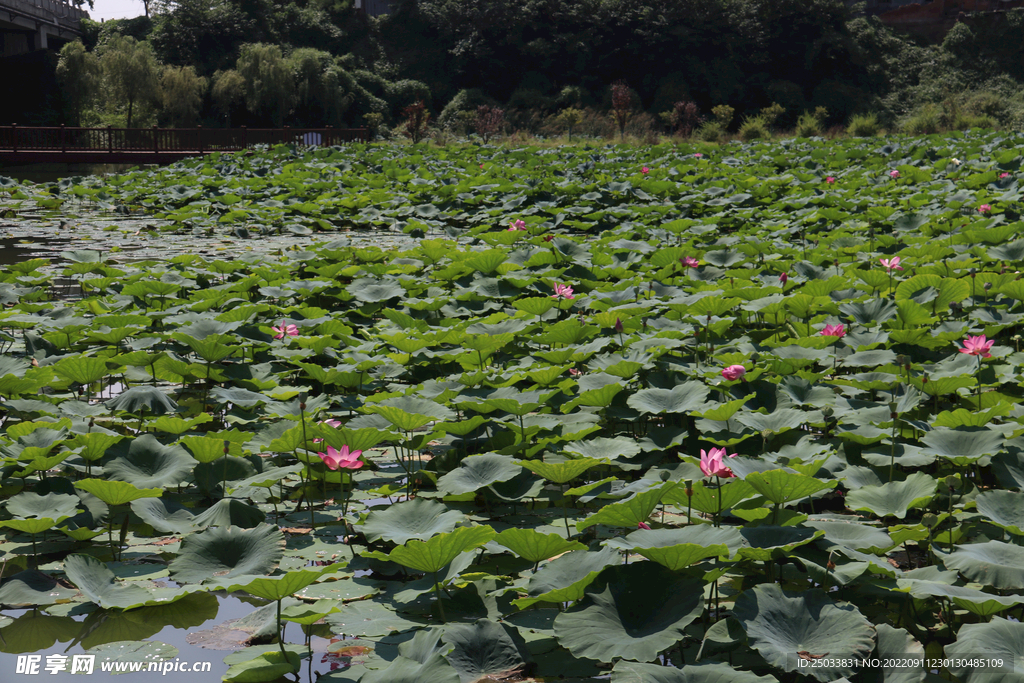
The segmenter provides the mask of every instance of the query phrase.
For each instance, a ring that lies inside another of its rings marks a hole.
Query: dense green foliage
[[[875,112],[882,126],[892,129],[930,106],[943,109],[939,128],[1018,127],[1024,122],[1020,45],[1024,44],[1024,9],[967,17],[937,45],[922,45],[883,26],[877,18],[855,17],[841,0],[684,0],[668,3],[651,0],[402,0],[389,15],[370,19],[346,3],[307,2],[273,3],[266,0],[187,0],[162,4],[151,18],[87,25],[87,46],[97,50],[119,32],[148,41],[161,64],[195,68],[198,77],[210,79],[243,68],[238,61],[255,50],[277,50],[288,75],[270,79],[281,89],[270,109],[248,96],[226,110],[211,91],[204,91],[200,117],[208,125],[221,125],[227,116],[235,124],[364,125],[367,114],[381,114],[384,133],[400,123],[402,109],[422,99],[440,126],[459,133],[473,128],[456,114],[483,105],[501,106],[511,127],[547,134],[566,132],[556,114],[568,106],[605,113],[613,106],[610,84],[624,81],[636,94],[634,106],[650,116],[634,117],[634,134],[675,130],[668,120],[677,103],[693,102],[707,120],[714,105],[729,104],[738,112],[733,127],[776,102],[784,109],[775,127],[792,131],[802,115],[823,107],[822,130],[846,125],[851,115]],[[609,135],[615,124],[585,122],[578,132]],[[81,100],[79,88],[68,93],[69,121]],[[125,102],[116,99],[105,115],[125,116]],[[155,107],[152,114],[162,121],[182,118]],[[247,76],[247,93],[255,81]]]
[[[269,680],[301,668],[308,649],[281,638],[281,622],[296,621],[318,635],[359,637],[339,644],[333,681],[468,681],[525,672],[540,678],[624,682],[925,681],[930,668],[968,683],[1009,680],[1020,649],[1024,465],[1021,230],[1023,137],[989,134],[872,140],[757,142],[713,148],[407,148],[376,146],[216,156],[152,170],[38,186],[0,179],[13,218],[83,203],[146,210],[168,232],[237,234],[237,259],[186,253],[163,261],[119,262],[88,248],[12,265],[0,277],[0,383],[4,575],[0,604],[38,608],[14,619],[0,616],[2,648],[43,651],[58,637],[103,656],[134,622],[133,639],[166,622],[192,628],[219,591],[243,591],[264,603],[245,623],[273,644],[230,655],[227,680]],[[334,233],[289,249],[243,254],[249,238],[281,231]],[[386,249],[357,237],[360,228],[401,229],[420,237]],[[161,659],[176,655],[158,642],[115,643]],[[870,656],[905,660],[892,671],[849,663]],[[54,298],[57,276],[77,282],[81,298]],[[925,656],[985,660],[985,666],[922,662]],[[719,447],[728,456],[716,464],[704,454]],[[149,581],[167,572],[173,587]]]

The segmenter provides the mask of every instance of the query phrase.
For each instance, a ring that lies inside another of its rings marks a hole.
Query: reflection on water
[[[170,604],[124,611],[95,609],[90,603],[77,603],[50,608],[56,615],[38,609],[22,610],[4,610],[1,615],[14,619],[0,630],[0,680],[14,680],[19,655],[28,653],[42,655],[39,674],[49,681],[82,681],[81,676],[66,672],[51,674],[45,670],[47,655],[72,656],[109,643],[142,640],[167,644],[178,650],[176,660],[180,662],[211,662],[210,671],[204,674],[176,671],[161,673],[159,680],[168,683],[194,683],[220,680],[229,665],[223,661],[229,650],[241,649],[241,640],[250,633],[226,622],[252,616],[259,608],[233,595],[206,593],[195,593]],[[318,676],[328,672],[333,659],[323,656],[328,640],[314,637],[312,663],[304,662],[299,677],[300,683],[312,683]],[[240,636],[232,643],[223,637],[212,642],[195,632],[203,628]],[[303,639],[301,631],[293,626],[290,638],[286,629],[286,640]],[[101,657],[97,655],[95,671],[98,675]],[[136,679],[125,678],[125,683]]]

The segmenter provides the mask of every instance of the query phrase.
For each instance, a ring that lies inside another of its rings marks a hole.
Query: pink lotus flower
[[[298,336],[299,332],[297,326],[293,324],[286,325],[284,320],[282,319],[280,327],[273,326],[270,328],[278,334],[274,334],[274,339],[283,339],[285,335],[294,336]]]
[[[827,184],[835,184],[836,180],[836,178],[832,176],[828,176],[825,180]]]
[[[999,175],[999,179],[1004,179],[1010,176],[1010,175],[1008,172],[1004,172]]]
[[[649,168],[645,166],[643,168],[642,166],[641,172],[644,176],[648,175],[649,171]]]
[[[899,256],[895,256],[890,259],[880,259],[879,261],[888,271],[897,270],[905,270],[899,265],[901,260]]]
[[[554,235],[547,235],[543,238],[545,242],[551,242],[555,239]]]
[[[616,318],[616,323],[615,321],[614,328],[615,332],[620,333],[624,332],[624,327],[622,322],[620,318]]]
[[[651,530],[651,526],[644,522],[639,522],[638,525],[637,529]]]
[[[889,172],[889,176],[893,179],[898,179],[900,176],[900,172],[897,170],[893,170]]]
[[[843,324],[838,324],[836,325],[827,325],[821,330],[821,335],[826,336],[831,336],[839,338],[843,337],[845,334],[845,328]]]
[[[580,377],[583,373],[579,370],[575,368],[570,368],[569,373],[571,377],[576,378]]]
[[[978,207],[978,212],[986,215],[990,214],[992,210],[991,206],[987,204],[984,204]]]
[[[364,463],[358,458],[363,454],[361,450],[354,451],[350,452],[348,445],[343,445],[340,451],[328,446],[327,453],[317,453],[327,467],[332,470],[338,470],[339,468],[350,469],[358,469],[362,467]]]
[[[702,159],[704,155],[703,154],[698,152],[693,155],[694,157],[700,159],[701,157]]]
[[[788,280],[788,274],[784,272],[779,275],[779,280],[780,284],[784,286]]]
[[[573,290],[571,286],[554,283],[553,287],[555,292],[550,298],[571,300],[574,299]]]
[[[688,256],[686,256],[680,259],[680,263],[687,267],[698,267],[700,263],[698,259]]]
[[[526,231],[527,228],[523,220],[519,219],[511,223],[507,231]]]
[[[742,378],[746,372],[744,365],[731,365],[722,370],[721,374],[723,378],[729,381],[733,381]]]
[[[963,347],[959,352],[971,355],[980,356],[983,358],[990,358],[992,354],[988,352],[994,344],[994,340],[987,340],[985,335],[966,338],[963,343]]]
[[[700,469],[705,476],[728,477],[734,477],[736,476],[729,467],[725,466],[723,462],[723,457],[736,457],[736,453],[726,456],[726,448],[712,448],[708,454],[702,448],[701,453]]]

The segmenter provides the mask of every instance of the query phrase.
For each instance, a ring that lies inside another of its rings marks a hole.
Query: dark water
[[[75,176],[97,175],[122,172],[137,166],[128,164],[83,164],[48,163],[44,164],[33,164],[13,166],[0,164],[0,175],[20,181],[26,181],[37,183],[55,182],[63,178]]]

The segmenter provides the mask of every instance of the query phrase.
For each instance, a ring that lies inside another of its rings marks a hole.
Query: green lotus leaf
[[[531,460],[516,460],[517,464],[531,471],[547,480],[557,484],[564,484],[576,478],[591,468],[604,463],[590,458],[579,458],[558,463],[553,463]]]
[[[374,511],[368,515],[361,528],[366,537],[370,541],[384,540],[398,544],[403,544],[413,539],[424,540],[439,534],[451,532],[459,522],[464,519],[464,515],[456,510],[450,510],[444,505],[436,501],[424,498],[415,499],[389,506],[386,510]]]
[[[226,590],[231,591],[241,590],[255,596],[274,601],[279,600],[298,592],[318,581],[326,571],[332,571],[331,566],[317,570],[294,570],[278,576],[242,576],[246,580],[241,583],[229,583],[226,579],[222,581]]]
[[[554,631],[559,643],[577,657],[584,657],[610,663],[619,658],[638,661],[650,661],[683,638],[684,628],[700,616],[703,610],[703,583],[685,578],[655,563],[640,562],[629,565],[611,567],[604,570],[579,603],[554,619]]]
[[[0,521],[0,527],[9,528],[22,533],[35,534],[44,532],[67,518],[60,518],[56,520],[49,518],[33,518],[31,519],[13,519]]]
[[[223,675],[222,680],[231,683],[260,683],[277,680],[284,676],[297,672],[301,669],[301,658],[299,654],[292,652],[283,652],[276,650],[271,650],[239,663],[232,664]]]
[[[895,545],[889,535],[881,529],[856,522],[810,520],[802,523],[806,526],[823,531],[825,541],[856,550],[883,551],[890,549]]]
[[[265,524],[251,529],[243,529],[239,527],[213,527],[201,532],[191,534],[183,539],[178,554],[169,566],[171,577],[180,583],[202,583],[208,581],[226,582],[235,577],[270,573],[277,567],[284,553],[285,538],[280,529]]]
[[[0,628],[0,642],[4,642],[4,653],[15,654],[38,652],[49,650],[57,642],[67,642],[73,640],[83,628],[82,623],[69,617],[51,616],[37,610],[32,610],[27,612]]]
[[[126,437],[115,434],[109,434],[97,431],[93,431],[85,434],[79,434],[75,436],[74,443],[82,448],[79,453],[82,458],[90,462],[98,460],[104,456],[107,452]]]
[[[104,471],[113,480],[124,481],[140,488],[167,488],[175,486],[188,479],[197,462],[180,447],[162,445],[153,434],[143,434],[132,440],[127,453],[111,460],[104,465]]]
[[[744,481],[769,501],[777,505],[783,505],[806,497],[823,490],[834,488],[838,485],[837,481],[824,481],[802,474],[776,469],[763,472],[755,472],[745,476]]]
[[[956,641],[944,648],[944,657],[966,660],[974,659],[1001,660],[1002,666],[991,666],[983,668],[963,667],[951,667],[950,672],[966,683],[1022,683],[1024,676],[1019,664],[1024,657],[1024,624],[996,616],[987,623],[963,625],[958,632]]]
[[[660,548],[691,544],[707,547],[726,546],[731,553],[747,544],[737,527],[714,527],[710,525],[692,525],[678,528],[646,529],[639,529],[627,535],[625,539],[609,541],[624,550],[634,550]]]
[[[762,525],[743,527],[739,532],[748,547],[739,548],[737,554],[739,558],[766,561],[788,555],[797,548],[811,543],[824,535],[824,531],[803,527]]]
[[[942,597],[947,598],[961,608],[983,617],[988,617],[1011,608],[1024,602],[1024,597],[997,595],[973,588],[961,586],[954,586],[940,582],[917,580],[899,579],[898,584],[904,588],[909,588],[910,594],[917,598]]]
[[[437,572],[450,563],[463,552],[482,546],[494,537],[495,531],[489,526],[458,527],[453,532],[434,535],[426,541],[412,540],[395,548],[387,555],[376,551],[365,555],[391,561],[418,571],[429,573]]]
[[[576,523],[577,529],[581,531],[586,528],[598,524],[635,529],[639,524],[647,521],[650,516],[667,492],[677,487],[678,483],[666,483],[642,492],[637,493],[623,501],[612,503],[604,506],[599,511]]]
[[[1002,590],[1024,589],[1024,547],[999,541],[993,540],[982,543],[975,543],[958,546],[953,552],[941,556],[946,567],[958,571],[970,580]]]
[[[641,449],[635,440],[623,437],[609,438],[599,438],[570,442],[561,447],[566,451],[577,454],[582,457],[598,460],[613,460],[620,457],[628,458],[639,454]]]
[[[737,598],[733,614],[746,631],[749,645],[758,651],[767,662],[776,668],[789,672],[797,671],[821,681],[832,681],[839,677],[853,675],[854,667],[837,666],[841,662],[867,658],[875,647],[875,627],[852,605],[837,606],[823,592],[809,591],[794,594],[785,592],[776,584],[762,584],[744,592]],[[800,651],[813,657],[827,654],[836,661],[836,665],[807,668],[800,668]]]
[[[572,552],[552,560],[531,576],[527,586],[528,597],[512,601],[519,609],[525,609],[536,602],[568,602],[580,599],[589,585],[594,581],[604,568],[620,561],[619,551],[612,547],[605,547],[598,552],[581,550]]]
[[[187,590],[174,590],[168,595],[160,596],[133,582],[118,582],[113,572],[101,561],[91,556],[78,554],[73,554],[64,559],[64,569],[69,581],[76,585],[85,597],[105,609],[130,609],[143,606],[160,604],[183,598],[193,591]]]
[[[167,395],[155,387],[147,386],[136,386],[128,389],[116,397],[106,402],[107,409],[114,411],[121,411],[133,414],[147,413],[151,415],[161,415],[171,412],[176,412],[178,408],[177,404]]]
[[[0,603],[11,607],[30,606],[43,606],[70,601],[78,592],[74,589],[70,589],[60,584],[50,576],[36,570],[25,570],[5,579],[0,586]]]
[[[544,534],[531,529],[522,529],[512,528],[501,532],[494,537],[493,541],[509,549],[517,555],[530,562],[536,563],[564,553],[576,550],[585,550],[587,547],[577,541],[569,541],[554,533]]]
[[[230,388],[216,387],[210,392],[210,396],[219,403],[226,404],[228,403],[246,408],[250,408],[262,403],[266,404],[272,402],[272,399],[262,394],[241,388]]]
[[[728,664],[716,663],[683,666],[682,668],[669,667],[661,665],[618,660],[611,672],[611,683],[778,683],[776,678],[767,675],[761,676],[748,671],[739,670]]]
[[[197,527],[202,528],[214,526],[229,527],[254,528],[266,521],[266,513],[259,509],[236,499],[221,499],[215,503],[203,512],[193,517],[192,521]]]
[[[1001,490],[981,492],[975,499],[977,510],[995,524],[1018,536],[1024,535],[1024,493]]]
[[[46,517],[64,519],[75,514],[81,504],[80,498],[73,495],[52,492],[45,495],[29,492],[23,492],[7,500],[6,505],[7,511],[12,515],[18,518],[37,518]]]
[[[846,498],[846,505],[853,510],[867,510],[879,516],[894,516],[902,520],[906,515],[908,510],[926,506],[934,497],[937,484],[936,480],[924,473],[918,472],[910,475],[903,481],[891,482],[876,486],[862,486],[850,491]]]
[[[83,385],[91,384],[100,380],[107,376],[110,371],[105,360],[98,358],[83,356],[75,356],[63,359],[53,365],[54,372],[59,376],[70,381]]]
[[[452,624],[445,627],[442,640],[453,648],[446,656],[447,661],[458,673],[462,681],[476,681],[488,676],[506,678],[525,667],[527,655],[521,650],[507,628],[487,619],[480,619],[473,623]]]
[[[163,490],[156,488],[141,489],[128,482],[96,479],[92,478],[78,481],[74,483],[75,487],[95,496],[108,505],[122,505],[141,498],[161,497]]]
[[[238,351],[239,347],[224,343],[227,337],[219,335],[210,335],[202,339],[198,339],[185,334],[173,333],[172,338],[186,345],[198,356],[207,363],[217,363],[231,356]]]
[[[706,546],[695,544],[684,544],[675,545],[653,548],[637,548],[637,553],[673,571],[677,571],[702,560],[713,557],[727,557],[730,549],[724,545],[716,545]]]
[[[973,462],[986,455],[993,455],[1002,450],[1004,437],[1001,432],[988,428],[970,428],[952,429],[940,428],[927,432],[922,439],[925,450],[933,452],[939,456],[951,459],[963,459],[967,462]]]
[[[646,389],[636,392],[627,399],[627,405],[644,414],[685,413],[699,409],[706,404],[709,388],[704,384],[693,381],[689,381],[678,384],[671,389]]]
[[[474,492],[483,487],[499,481],[507,481],[518,475],[522,471],[522,467],[516,464],[512,457],[500,455],[495,453],[489,453],[465,458],[459,467],[438,479],[437,486],[439,491],[447,495],[455,495]]]
[[[446,661],[445,657],[453,648],[449,645],[441,645],[439,641],[442,630],[435,628],[417,632],[412,638],[400,644],[398,648],[399,656],[383,669],[369,671],[359,680],[365,683],[420,683],[460,683],[461,679],[458,672]]]
[[[369,303],[384,302],[403,295],[405,291],[400,285],[395,282],[384,281],[373,278],[359,278],[345,288],[349,293],[359,301]]]
[[[186,535],[197,530],[193,513],[175,500],[167,498],[143,498],[131,502],[132,511],[145,523],[149,524],[156,532]]]
[[[701,480],[694,482],[690,488],[692,496],[686,496],[686,487],[677,487],[666,492],[663,502],[671,503],[682,509],[691,509],[708,514],[716,514],[720,509],[724,511],[735,507],[738,503],[753,497],[758,494],[753,487],[743,479],[730,478],[721,481],[721,486],[716,486],[712,483]]]

